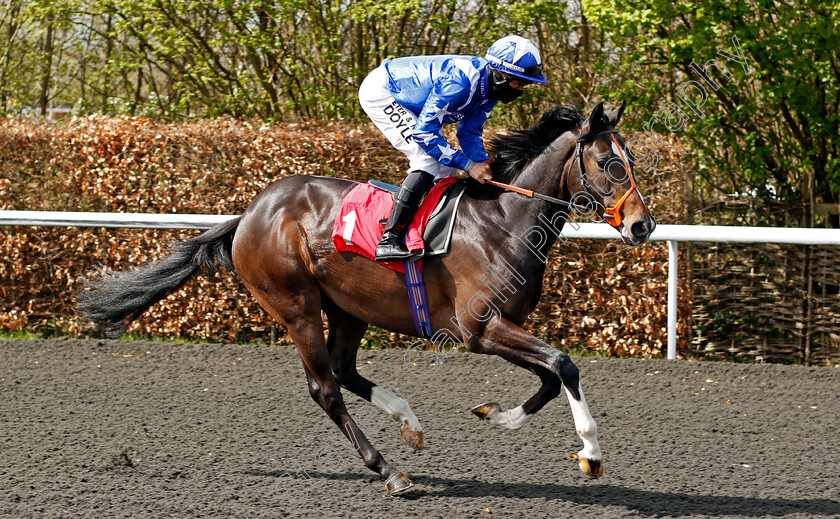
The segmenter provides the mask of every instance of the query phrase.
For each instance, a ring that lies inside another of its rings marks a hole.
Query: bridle
[[[589,185],[583,158],[583,143],[602,135],[609,134],[617,148],[632,186],[620,199],[613,208],[604,206],[604,213],[603,217],[607,223],[616,228],[621,227],[622,221],[620,211],[629,195],[634,191],[638,191],[641,197],[641,192],[634,179],[623,151],[614,135],[618,132],[614,129],[603,131],[594,135],[590,133],[580,135],[576,142],[576,146],[572,161],[569,165],[569,172],[578,158],[580,173],[582,183],[590,199],[594,200]],[[518,193],[529,197],[547,201],[559,205],[563,205],[571,209],[576,209],[583,213],[588,212],[590,208],[574,202],[570,202],[522,188],[487,179],[487,183],[503,189]]]
[[[619,200],[614,207],[605,207],[604,212],[604,218],[606,222],[615,228],[621,227],[622,219],[620,211],[629,195],[634,191],[638,191],[641,197],[641,192],[634,179],[624,153],[615,136],[616,129],[602,131],[593,136],[590,134],[582,135],[577,139],[575,152],[571,163],[569,169],[573,167],[575,160],[579,160],[580,177],[585,190],[591,196],[591,192],[583,158],[583,148],[582,143],[603,135],[609,134],[615,144],[623,163],[627,175],[630,180],[631,186]]]

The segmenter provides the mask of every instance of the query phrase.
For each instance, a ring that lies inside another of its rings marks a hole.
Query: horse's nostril
[[[651,223],[646,220],[642,220],[635,223],[631,226],[631,231],[634,237],[639,238],[643,238],[647,236],[651,231]]]

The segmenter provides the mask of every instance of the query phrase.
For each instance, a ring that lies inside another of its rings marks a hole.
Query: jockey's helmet
[[[528,81],[536,83],[543,83],[547,81],[542,72],[542,62],[540,54],[535,45],[529,40],[516,35],[509,35],[494,42],[487,52],[485,58],[492,68]]]

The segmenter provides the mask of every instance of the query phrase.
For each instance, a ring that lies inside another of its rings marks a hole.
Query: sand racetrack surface
[[[416,452],[399,437],[398,425],[368,403],[344,390],[347,406],[369,432],[369,438],[388,461],[411,477],[417,486],[401,497],[387,496],[381,479],[338,439],[338,430],[309,396],[299,358],[294,347],[71,340],[18,341],[0,340],[0,518],[178,518],[211,517],[241,518],[310,517],[386,518],[535,517],[728,517],[840,517],[840,368],[652,360],[576,358],[591,411],[597,422],[607,470],[601,480],[587,477],[570,457],[581,448],[564,394],[517,432],[482,423],[467,410],[478,403],[497,400],[505,409],[519,404],[537,389],[538,378],[497,358],[460,353],[443,361],[435,375],[424,379],[413,376],[403,363],[404,351],[360,351],[360,372],[378,383],[396,388],[411,404],[424,427],[426,448]],[[435,359],[431,352],[419,364]]]

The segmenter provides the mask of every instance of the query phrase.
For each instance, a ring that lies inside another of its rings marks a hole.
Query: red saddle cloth
[[[335,221],[332,238],[337,250],[354,252],[374,261],[376,248],[386,224],[379,221],[386,221],[390,215],[394,198],[393,194],[379,189],[369,184],[359,184],[346,195]],[[435,208],[448,187],[457,181],[457,177],[447,177],[437,182],[427,195],[410,224],[406,236],[406,246],[411,251],[424,249],[423,231]],[[404,261],[395,261],[391,262],[376,262],[390,269],[403,273],[405,272]]]

